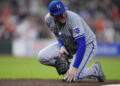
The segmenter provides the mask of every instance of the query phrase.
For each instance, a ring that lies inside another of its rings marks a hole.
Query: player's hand
[[[69,55],[69,54],[65,47],[63,45],[60,50],[60,52],[59,56],[64,53],[68,55]]]
[[[71,68],[67,71],[65,78],[64,76],[64,80],[68,81],[66,82],[71,82],[73,79],[74,81],[77,73],[77,68],[73,67]]]

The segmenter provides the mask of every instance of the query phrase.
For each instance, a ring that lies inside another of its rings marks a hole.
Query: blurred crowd
[[[46,26],[44,21],[44,17],[47,12],[47,8],[41,0],[0,0],[0,39],[5,40],[9,39],[13,39],[14,41],[14,39],[29,40],[33,40],[41,38],[50,38],[51,36],[50,32]]]
[[[108,42],[106,43],[120,42],[120,38],[119,40],[120,34],[120,1],[118,0],[88,0],[86,4],[86,1],[83,7],[82,6],[79,12],[79,16],[80,15],[84,18],[91,28],[96,34],[98,43],[99,42]]]
[[[52,38],[52,35],[48,29],[45,23],[44,18],[48,10],[47,8],[50,1],[53,1],[51,0],[0,0],[0,39],[5,40],[10,39],[33,40],[44,38]],[[94,32],[95,32],[97,39],[98,42],[102,42],[113,43],[113,42],[120,43],[120,4],[120,0],[62,0],[65,5],[68,6],[69,9],[77,13],[85,19],[85,20]]]

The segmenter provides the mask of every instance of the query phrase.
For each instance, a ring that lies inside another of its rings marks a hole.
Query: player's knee
[[[44,56],[40,53],[38,53],[38,59],[40,63],[44,64]]]

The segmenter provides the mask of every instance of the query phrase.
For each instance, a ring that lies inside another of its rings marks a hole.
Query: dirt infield
[[[109,84],[120,84],[120,80],[106,80],[105,82],[101,83],[98,82],[94,80],[95,81],[91,80],[88,80],[80,82],[69,83],[61,81],[62,80],[48,80],[34,79],[11,79],[13,80],[5,79],[1,79],[0,82],[0,86],[99,86]]]

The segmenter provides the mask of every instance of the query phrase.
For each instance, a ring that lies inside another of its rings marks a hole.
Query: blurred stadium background
[[[36,56],[39,50],[41,49],[50,43],[53,42],[54,38],[45,24],[44,19],[45,16],[48,11],[47,6],[48,8],[48,5],[51,0],[0,0],[0,54],[10,54],[16,56]],[[97,55],[105,55],[109,56],[113,55],[117,56],[120,55],[120,1],[118,0],[69,0],[62,0],[67,7],[71,10],[77,13],[84,18],[91,28],[95,33],[97,37],[98,45],[98,50]]]
[[[44,18],[48,10],[47,8],[50,1],[53,1],[51,0],[0,0],[0,57],[2,58],[1,63],[3,60],[7,56],[13,57],[37,57],[37,53],[43,48],[49,44],[55,41],[56,41],[53,35],[48,28],[45,23]],[[120,57],[120,0],[62,0],[65,5],[71,10],[77,13],[85,19],[85,20],[94,32],[96,35],[98,43],[98,46],[97,57],[111,57],[114,59],[118,59],[114,57]]]

